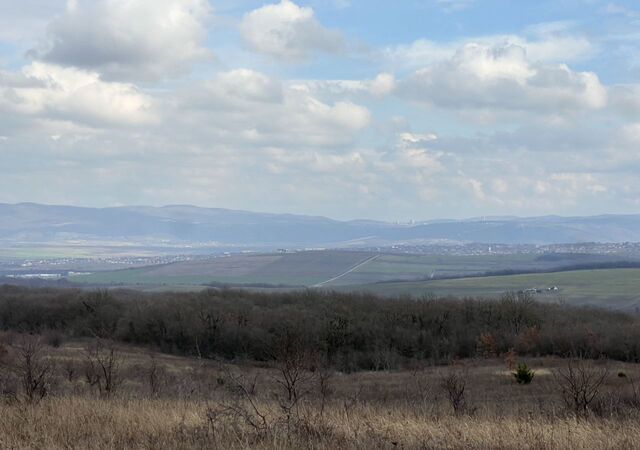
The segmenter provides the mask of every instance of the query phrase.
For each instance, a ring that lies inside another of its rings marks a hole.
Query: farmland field
[[[640,306],[640,269],[608,269],[606,270],[588,270],[502,276],[479,277],[415,282],[393,282],[354,286],[340,289],[355,290],[363,290],[384,295],[418,295],[433,294],[439,296],[478,297],[496,297],[508,291],[516,291],[530,289],[538,289],[544,292],[535,294],[536,299],[542,301],[565,301],[569,303],[598,306],[615,309],[630,309]],[[545,289],[557,286],[558,291],[549,291]]]
[[[609,262],[616,258],[599,255],[556,255],[552,258],[531,254],[495,255],[409,255],[343,251],[306,251],[282,254],[273,253],[234,255],[128,269],[97,272],[90,275],[78,276],[70,278],[73,282],[99,284],[177,286],[183,285],[200,286],[213,283],[224,283],[236,285],[265,284],[280,286],[314,286],[320,284],[324,287],[354,286],[387,281],[416,281],[436,278],[461,277],[495,271],[513,270],[525,272],[530,271],[552,270],[577,264]]]
[[[293,286],[310,286],[330,279],[371,258],[372,254],[359,252],[310,251],[287,254],[272,254],[238,255],[131,269],[93,273],[95,274],[70,277],[71,281],[82,283],[101,284],[150,285],[203,285],[213,283],[244,284],[267,284]]]
[[[89,248],[62,246],[44,246],[40,247],[22,246],[2,246],[0,249],[0,259],[44,259],[67,258],[73,258],[90,257],[96,254],[93,249]]]
[[[618,259],[601,255],[575,254],[547,255],[525,254],[493,255],[411,255],[383,254],[378,257],[359,267],[352,272],[331,283],[331,286],[362,284],[382,281],[417,280],[424,280],[432,278],[447,278],[481,274],[494,271],[515,270],[522,272],[552,270],[577,264],[599,263]]]

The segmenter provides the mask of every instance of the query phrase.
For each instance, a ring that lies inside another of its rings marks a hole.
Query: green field
[[[542,301],[566,301],[570,303],[599,305],[614,308],[629,309],[640,303],[640,269],[623,269],[589,270],[504,276],[470,277],[468,275],[500,270],[551,270],[577,263],[603,261],[603,256],[565,255],[555,259],[541,258],[535,255],[495,255],[473,256],[439,255],[405,255],[339,251],[308,251],[283,254],[250,254],[208,258],[169,264],[103,272],[69,277],[70,281],[90,285],[114,285],[149,290],[191,290],[214,284],[226,284],[234,286],[315,287],[345,291],[364,290],[384,295],[416,295],[433,294],[439,296],[474,297],[496,297],[508,291],[539,289],[545,291],[535,297]],[[544,290],[555,285],[560,290],[549,292]],[[460,277],[455,279],[438,280],[439,277]]]
[[[561,262],[555,262],[551,263],[538,261],[536,255],[487,255],[469,256],[447,255],[407,255],[383,254],[330,284],[332,286],[339,286],[370,283],[379,281],[412,280],[427,279],[431,277],[461,276],[495,270],[515,269],[522,270],[544,269],[558,266]]]
[[[96,253],[92,253],[91,249],[79,247],[46,246],[40,247],[27,247],[15,246],[13,247],[4,247],[0,248],[0,259],[47,259],[70,258],[86,258],[91,257]]]
[[[509,291],[516,291],[528,289],[545,289],[554,286],[559,287],[558,291],[535,294],[536,299],[542,301],[563,301],[574,304],[596,305],[616,309],[632,309],[640,305],[640,269],[609,269],[605,270],[587,270],[552,273],[483,277],[415,282],[392,282],[340,287],[340,290],[363,290],[384,295],[418,295],[433,294],[437,296],[474,297],[495,297]]]
[[[311,251],[298,253],[280,254],[238,255],[175,263],[171,264],[105,272],[97,272],[93,274],[69,277],[70,281],[90,284],[143,285],[201,285],[213,283],[223,283],[235,285],[250,284],[265,284],[302,287],[324,282],[341,274],[371,257],[371,253],[328,251]]]

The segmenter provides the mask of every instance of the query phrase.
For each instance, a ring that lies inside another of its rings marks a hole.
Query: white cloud
[[[26,44],[31,45],[33,37],[42,33],[45,29],[48,22],[53,15],[58,14],[64,10],[64,3],[47,0],[21,0],[19,1],[6,1],[0,2],[0,41],[3,41],[15,44]]]
[[[453,12],[462,10],[467,8],[473,4],[477,0],[436,0],[436,3],[441,6],[444,11],[449,12]]]
[[[617,112],[623,116],[632,119],[636,119],[640,118],[640,85],[628,84],[626,85],[616,85],[609,88],[609,95],[611,107]]]
[[[154,123],[156,118],[151,97],[141,92],[131,84],[102,81],[97,73],[42,63],[33,63],[24,68],[21,74],[15,74],[5,77],[5,83],[0,76],[0,107],[27,116],[34,116],[46,120],[65,120],[98,127],[117,125],[121,126],[138,125],[148,125]]]
[[[341,51],[343,44],[343,38],[339,32],[325,28],[315,19],[313,9],[309,7],[301,7],[289,0],[283,0],[279,3],[267,5],[248,13],[243,17],[240,27],[241,34],[246,44],[254,51],[284,60],[297,61],[307,59],[314,51],[321,51],[333,53]]]
[[[68,0],[59,2],[58,19],[38,20],[17,40],[33,34],[39,23],[50,22],[50,33],[32,62],[19,71],[0,70],[0,200],[94,203],[187,203],[249,209],[326,214],[339,217],[420,218],[456,215],[578,213],[607,209],[630,210],[640,204],[640,88],[634,85],[604,86],[594,73],[574,70],[565,63],[587,60],[599,50],[571,24],[557,22],[528,27],[518,35],[495,35],[453,39],[445,44],[424,40],[383,50],[384,57],[373,60],[355,57],[342,67],[324,66],[316,79],[281,79],[271,74],[292,73],[281,61],[304,61],[318,52],[339,52],[345,45],[340,33],[321,26],[312,9],[286,0],[247,13],[239,28],[248,47],[279,61],[264,61],[238,49],[237,35],[221,33],[219,72],[209,77],[204,70],[170,82],[135,86],[135,82],[163,79],[178,73],[209,53],[203,49],[209,7],[204,0]],[[346,1],[305,2],[331,9]],[[50,2],[43,0],[25,0],[31,10]],[[20,63],[12,53],[3,63],[10,68]],[[478,126],[478,117],[501,120]],[[226,11],[238,11],[237,3],[226,1]],[[331,75],[347,77],[365,72],[350,79],[322,79]],[[16,32],[0,26],[0,37]],[[305,75],[319,67],[305,66]],[[34,45],[20,41],[22,49]]]
[[[443,154],[431,151],[427,144],[438,139],[434,134],[420,134],[405,132],[398,135],[398,141],[396,145],[396,156],[401,166],[412,171],[417,170],[420,175],[425,175],[440,171],[444,168],[440,160]]]
[[[206,34],[205,22],[211,11],[207,0],[79,0],[68,3],[65,13],[53,19],[49,24],[47,36],[38,48],[31,51],[33,57],[52,63],[98,71],[107,79],[160,79],[174,76],[183,72],[194,62],[209,57],[209,51],[201,46]]]
[[[376,96],[383,96],[387,95],[391,93],[395,90],[396,86],[396,81],[394,76],[390,74],[386,73],[382,73],[378,75],[371,81],[369,85],[369,89],[372,94]]]
[[[433,64],[415,72],[410,78],[401,84],[399,91],[405,98],[447,108],[460,110],[486,109],[500,111],[542,112],[555,114],[603,108],[607,101],[607,91],[595,74],[590,72],[574,72],[565,65],[533,63],[528,60],[524,49],[514,45],[495,46],[491,47],[479,44],[466,44],[451,59]]]
[[[592,173],[581,173],[561,172],[559,173],[554,173],[544,180],[537,181],[535,187],[537,193],[549,196],[556,196],[567,201],[573,201],[576,197],[580,197],[586,193],[593,194],[601,194],[607,192],[607,187],[600,183]]]
[[[200,85],[195,85],[179,95],[178,109],[170,112],[173,121],[184,122],[184,127],[192,127],[210,135],[207,139],[255,145],[274,146],[290,145],[293,150],[302,146],[328,146],[343,145],[353,141],[355,134],[369,125],[370,113],[367,108],[348,101],[337,101],[332,104],[323,102],[303,85],[286,86],[280,81],[251,70],[240,69],[219,74],[212,80]]]
[[[340,99],[355,97],[365,100],[369,100],[373,98],[380,100],[394,92],[396,88],[397,84],[395,76],[389,73],[381,73],[372,79],[364,80],[301,80],[289,81],[288,85],[294,88],[308,90],[315,95]]]
[[[382,49],[382,58],[396,68],[402,67],[412,69],[451,59],[463,47],[468,44],[476,44],[487,47],[505,47],[513,45],[524,49],[528,59],[533,62],[562,63],[581,61],[594,55],[596,51],[593,44],[584,36],[555,31],[556,28],[532,27],[523,35],[497,35],[479,36],[442,43],[423,39],[419,39],[407,45],[390,46]]]

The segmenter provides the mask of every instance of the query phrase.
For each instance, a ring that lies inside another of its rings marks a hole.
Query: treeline
[[[4,285],[8,285],[28,287],[56,287],[65,288],[77,287],[77,284],[70,282],[65,278],[55,280],[38,278],[17,278],[6,276],[0,276],[0,286]]]
[[[393,369],[419,363],[442,364],[457,358],[480,356],[497,356],[510,352],[526,355],[579,355],[640,362],[640,320],[634,316],[597,309],[538,303],[525,295],[510,294],[495,300],[412,298],[381,298],[368,294],[305,291],[269,294],[234,290],[212,289],[196,293],[146,293],[122,290],[89,292],[79,290],[50,288],[34,289],[3,285],[0,289],[0,330],[27,333],[50,334],[71,338],[96,337],[150,347],[169,353],[232,360],[271,361],[275,350],[284,341],[292,343],[341,371]]]

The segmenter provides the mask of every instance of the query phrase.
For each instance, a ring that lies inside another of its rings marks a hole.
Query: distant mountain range
[[[187,245],[260,248],[299,247],[346,247],[443,242],[459,243],[542,244],[590,242],[640,242],[640,215],[608,215],[585,217],[563,217],[553,216],[526,218],[511,217],[477,218],[465,220],[447,220],[424,222],[406,225],[372,221],[340,221],[322,217],[285,214],[273,214],[179,205],[161,207],[133,206],[105,208],[91,208],[24,203],[20,204],[0,204],[0,241],[9,244],[82,242],[107,244],[116,243],[146,246]]]

